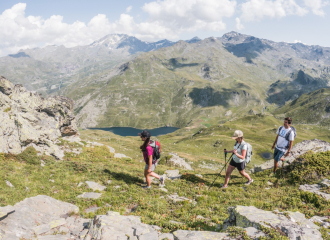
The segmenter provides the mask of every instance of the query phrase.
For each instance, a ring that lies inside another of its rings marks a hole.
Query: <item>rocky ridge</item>
[[[0,152],[7,153],[18,154],[25,150],[27,147],[32,146],[41,153],[54,156],[60,160],[64,155],[64,151],[56,144],[59,137],[74,136],[79,135],[73,112],[73,101],[67,98],[58,96],[50,97],[46,99],[37,93],[27,91],[21,84],[14,85],[4,77],[0,77],[0,119],[1,123],[0,130]]]

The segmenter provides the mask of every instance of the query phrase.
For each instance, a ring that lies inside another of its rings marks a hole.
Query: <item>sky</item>
[[[0,0],[0,56],[15,53],[21,49],[41,47],[48,45],[63,45],[67,47],[90,44],[108,34],[122,33],[137,37],[142,40],[151,42],[163,39],[167,39],[173,41],[190,39],[197,36],[203,39],[210,37],[219,37],[228,32],[233,31],[279,42],[301,42],[305,44],[330,47],[330,0],[148,0],[122,0],[118,1],[106,0],[27,0],[22,2],[11,0]]]

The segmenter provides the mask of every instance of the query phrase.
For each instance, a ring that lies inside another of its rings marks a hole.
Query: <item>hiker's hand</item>
[[[152,172],[151,169],[148,169],[147,172],[150,173]]]
[[[271,149],[274,150],[275,146],[274,144]]]
[[[234,148],[233,152],[236,156],[237,154],[237,150],[235,149]]]
[[[289,156],[290,152],[288,152],[284,155],[285,157]]]

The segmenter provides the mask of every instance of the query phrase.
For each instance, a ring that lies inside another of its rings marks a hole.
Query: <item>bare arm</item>
[[[151,172],[151,169],[153,157],[152,155],[148,156],[149,160],[148,158],[148,163],[149,169],[148,167],[148,172]]]
[[[279,135],[277,135],[272,147],[272,149],[274,149],[277,142],[278,138]]]
[[[237,152],[235,149],[234,152],[237,157],[241,159],[245,159],[246,153],[247,151],[246,150],[242,150],[242,155],[237,154]]]
[[[291,151],[292,145],[293,147],[293,141],[289,141],[289,147],[285,155],[286,156],[288,156]]]

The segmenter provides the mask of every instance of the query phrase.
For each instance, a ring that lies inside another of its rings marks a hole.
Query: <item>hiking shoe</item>
[[[227,186],[222,186],[221,189],[225,189],[228,188],[228,184]]]
[[[165,180],[164,177],[160,177],[160,179],[159,180],[161,185],[164,185]]]
[[[252,177],[251,180],[248,181],[244,184],[246,185],[250,185],[253,181]]]
[[[151,186],[144,186],[141,188],[146,189],[151,189]]]

